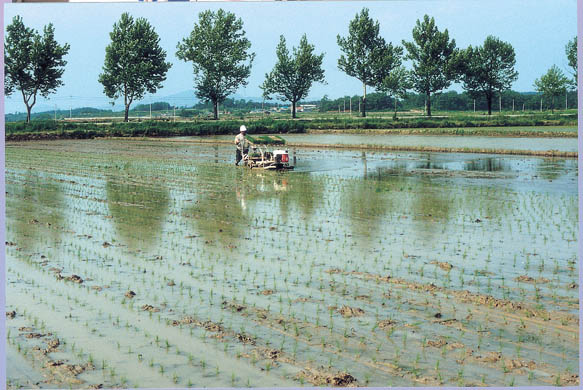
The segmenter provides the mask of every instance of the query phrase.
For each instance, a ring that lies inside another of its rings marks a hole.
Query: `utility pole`
[[[344,106],[343,111],[345,114],[346,110],[345,97],[343,100],[343,108]]]
[[[350,98],[349,106],[350,112],[350,116],[352,111],[351,106],[351,96]]]
[[[149,117],[151,120],[152,116],[152,105],[150,101],[149,109],[150,113],[149,111]]]
[[[566,91],[565,102],[565,110],[569,109],[568,108],[568,91]]]
[[[177,107],[173,106],[173,121],[174,123],[176,118],[175,109]]]

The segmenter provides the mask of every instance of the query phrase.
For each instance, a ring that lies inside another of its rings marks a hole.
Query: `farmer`
[[[245,125],[240,126],[240,132],[235,138],[235,143],[237,148],[236,151],[236,161],[235,165],[238,165],[242,158],[243,158],[243,154],[247,154],[249,149],[249,141],[245,138],[247,130]]]

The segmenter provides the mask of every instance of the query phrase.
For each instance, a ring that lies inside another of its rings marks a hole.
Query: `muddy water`
[[[577,384],[578,337],[576,160],[461,154],[398,153],[296,149],[296,171],[283,173],[256,171],[233,167],[233,148],[170,142],[92,140],[13,144],[6,147],[7,235],[7,311],[14,313],[7,317],[10,387],[85,388],[91,385],[151,387],[337,386],[558,385]],[[16,370],[23,361],[34,370]]]
[[[397,146],[404,147],[411,146],[420,147],[453,148],[523,150],[540,151],[555,150],[565,152],[577,152],[577,138],[536,138],[514,137],[494,137],[470,136],[466,137],[454,136],[385,135],[379,134],[315,134],[289,134],[285,136],[286,142],[297,144],[319,144],[330,145],[334,144],[347,145],[354,145]],[[233,136],[216,136],[217,139],[231,139]],[[566,128],[559,128],[564,132]]]

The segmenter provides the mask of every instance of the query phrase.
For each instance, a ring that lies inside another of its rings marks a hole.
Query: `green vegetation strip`
[[[397,120],[386,118],[319,118],[296,120],[276,120],[269,118],[251,121],[236,120],[206,121],[181,121],[175,122],[166,120],[135,122],[100,122],[34,121],[28,124],[21,122],[6,123],[6,140],[51,139],[80,139],[100,137],[135,137],[139,136],[162,137],[218,135],[236,134],[241,124],[245,124],[250,134],[304,133],[308,131],[349,131],[354,132],[380,130],[388,134],[462,135],[539,137],[577,137],[576,125],[577,121],[576,115],[530,115],[518,116],[474,117],[411,118]],[[541,130],[547,126],[573,126],[572,130]],[[523,127],[516,130],[508,127]],[[524,127],[533,127],[531,130]]]

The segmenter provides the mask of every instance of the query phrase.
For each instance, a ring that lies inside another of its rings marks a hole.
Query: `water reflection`
[[[253,197],[253,188],[245,179],[243,170],[234,168],[226,169],[218,167],[201,167],[194,178],[194,186],[197,190],[198,195],[193,205],[185,209],[183,215],[189,219],[194,225],[197,233],[210,243],[217,242],[226,247],[236,247],[245,233],[245,228],[249,225],[248,210]]]
[[[566,160],[560,159],[545,158],[539,160],[535,167],[535,171],[538,176],[543,179],[548,180],[554,180],[558,178],[566,172]]]
[[[63,189],[61,185],[29,169],[24,175],[24,182],[17,184],[6,182],[7,198],[6,205],[7,215],[10,219],[10,224],[6,226],[7,230],[7,239],[14,241],[21,247],[31,250],[39,250],[44,249],[59,241],[63,229],[65,204]]]
[[[348,180],[343,187],[340,197],[340,201],[342,210],[346,210],[350,223],[352,234],[361,238],[361,243],[367,247],[372,247],[381,234],[381,225],[384,218],[392,208],[392,204],[384,193],[389,189],[381,181],[375,180],[359,181],[361,180]]]
[[[306,173],[301,174],[287,175],[278,175],[273,182],[273,196],[278,196],[281,215],[286,222],[289,215],[293,210],[296,205],[301,214],[302,219],[309,220],[314,214],[316,209],[321,206],[324,190],[324,184],[322,178],[317,178],[313,175]],[[291,218],[295,219],[296,215]]]
[[[133,250],[147,251],[160,239],[163,225],[169,208],[169,190],[159,182],[153,184],[143,184],[148,181],[145,177],[138,182],[122,177],[115,178],[108,177],[106,183],[106,192],[108,209],[113,218],[113,223],[119,240]]]
[[[464,162],[463,170],[468,171],[495,172],[508,171],[512,169],[506,164],[504,164],[500,158],[488,157],[487,158],[473,159],[469,161]]]

